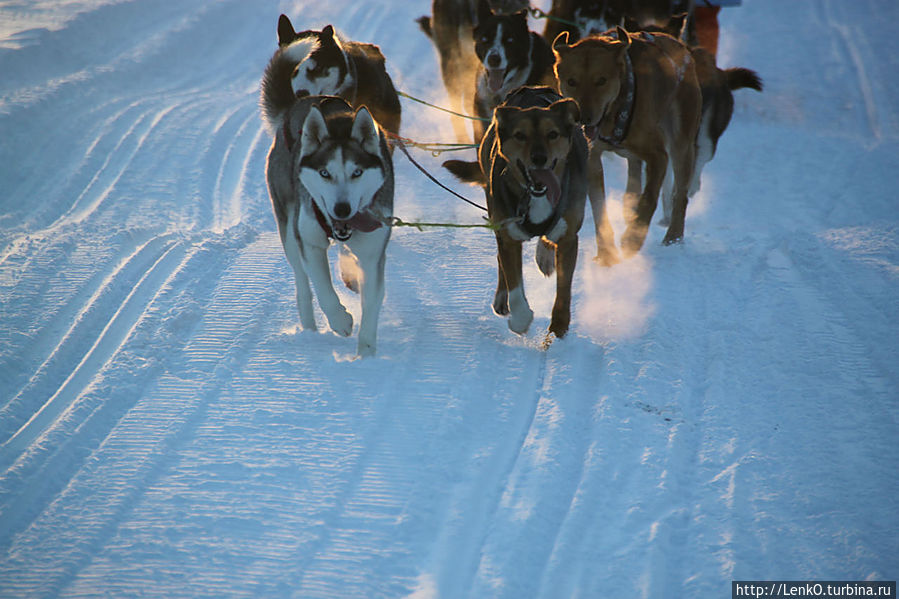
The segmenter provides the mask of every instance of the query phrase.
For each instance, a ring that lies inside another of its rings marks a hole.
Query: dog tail
[[[728,87],[732,90],[744,88],[749,88],[754,89],[760,92],[763,90],[763,84],[761,79],[755,71],[744,68],[736,67],[724,70],[725,75]]]
[[[488,183],[481,169],[479,162],[469,162],[458,160],[447,160],[441,164],[445,168],[458,179],[463,182],[473,184],[484,186]]]
[[[416,19],[416,21],[421,29],[429,38],[433,39],[432,27],[431,18],[427,16],[423,16]]]

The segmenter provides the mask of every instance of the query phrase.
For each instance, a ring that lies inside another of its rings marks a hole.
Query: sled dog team
[[[702,168],[711,158],[733,112],[733,90],[745,87],[762,90],[758,76],[746,68],[719,69],[712,54],[677,39],[683,19],[630,32],[619,26],[597,35],[595,18],[586,32],[561,31],[550,44],[529,29],[521,0],[433,0],[433,17],[418,19],[440,54],[444,82],[456,108],[467,98],[474,113],[490,119],[488,127],[473,126],[478,148],[477,162],[450,160],[443,165],[460,180],[484,187],[489,219],[496,227],[498,280],[492,307],[516,334],[525,334],[533,318],[522,283],[522,243],[538,237],[536,263],[545,276],[556,275],[556,294],[548,333],[563,338],[570,325],[571,286],[578,252],[578,237],[588,196],[596,230],[597,262],[609,266],[621,260],[607,215],[601,155],[613,151],[627,159],[628,180],[624,206],[627,228],[620,240],[625,257],[641,249],[661,193],[663,200],[666,245],[683,240],[687,199],[698,190]],[[288,17],[281,14],[277,28],[278,48],[263,72],[260,109],[273,141],[267,160],[266,179],[283,248],[295,276],[297,306],[302,329],[314,331],[313,292],[333,332],[349,337],[354,321],[334,290],[327,253],[332,241],[338,244],[340,273],[345,285],[362,296],[357,352],[360,357],[375,355],[378,319],[384,295],[385,256],[393,217],[394,177],[390,137],[399,135],[402,108],[378,46],[341,39],[330,24],[321,30],[296,31]],[[460,82],[469,62],[474,63],[467,86]],[[472,43],[460,47],[468,35]]]

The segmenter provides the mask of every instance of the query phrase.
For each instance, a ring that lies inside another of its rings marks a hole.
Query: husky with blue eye
[[[344,337],[352,334],[354,320],[341,302],[333,286],[327,252],[332,243],[339,245],[341,277],[348,288],[361,294],[362,314],[356,350],[361,357],[375,355],[378,318],[384,295],[384,270],[394,199],[394,176],[391,152],[384,131],[374,115],[376,109],[354,104],[350,99],[329,95],[298,94],[293,90],[298,65],[312,66],[307,59],[323,47],[314,41],[311,52],[296,54],[307,38],[320,39],[320,32],[295,33],[284,16],[279,27],[280,46],[263,74],[260,103],[264,121],[274,139],[266,164],[266,178],[282,245],[295,276],[297,308],[303,330],[316,330],[312,299],[313,291],[332,331]],[[321,73],[344,91],[357,98],[361,96],[341,84],[343,76],[334,79],[327,68]],[[391,124],[399,126],[399,104]],[[394,115],[388,104],[387,118]]]

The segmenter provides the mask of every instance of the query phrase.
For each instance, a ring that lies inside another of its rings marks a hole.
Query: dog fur
[[[615,34],[590,37],[571,45],[567,45],[567,34],[563,33],[554,41],[553,48],[556,55],[555,69],[561,93],[578,101],[581,111],[581,120],[591,144],[590,195],[603,203],[599,217],[603,224],[596,240],[600,249],[598,257],[613,255],[614,243],[604,204],[605,195],[601,156],[604,151],[613,151],[627,158],[642,161],[646,166],[646,183],[620,242],[625,255],[637,253],[644,243],[669,163],[674,177],[673,206],[672,218],[663,242],[667,245],[683,240],[688,191],[695,166],[696,140],[701,114],[702,98],[694,61],[688,48],[670,36],[659,34],[647,38],[638,34],[632,37],[619,27]],[[630,110],[629,126],[622,132],[618,118],[625,109]],[[630,105],[625,95],[629,80],[633,81],[633,98]]]
[[[296,94],[291,86],[298,65],[319,47],[318,42],[321,32],[296,33],[284,15],[279,23],[279,46],[266,68],[262,77],[260,106],[264,121],[274,140],[266,161],[266,179],[282,246],[295,275],[297,305],[302,329],[316,330],[312,301],[313,290],[332,330],[345,337],[352,333],[353,319],[340,302],[331,282],[327,253],[332,237],[340,246],[341,275],[348,287],[362,294],[362,312],[357,349],[359,356],[370,356],[376,352],[377,321],[384,294],[385,249],[390,236],[390,227],[382,226],[392,215],[394,188],[393,164],[385,133],[365,106],[350,106],[346,98]],[[395,114],[387,101],[387,113],[399,127],[398,102]],[[329,180],[324,182],[321,170],[328,170]],[[357,103],[366,94],[352,94]]]
[[[366,106],[380,126],[390,133],[399,134],[401,122],[401,107],[398,95],[386,68],[385,59],[378,46],[359,42],[341,40],[329,24],[320,31],[311,30],[296,32],[288,17],[282,14],[279,19],[278,30],[279,47],[266,72],[266,77],[271,72],[272,85],[281,88],[276,92],[280,95],[286,94],[283,84],[283,71],[290,69],[289,83],[293,96],[300,97],[311,95],[335,95],[343,98],[355,108]]]
[[[482,119],[491,120],[494,108],[502,102],[511,91],[521,86],[554,85],[552,69],[553,55],[548,43],[539,35],[528,30],[527,12],[523,11],[512,14],[497,15],[492,13],[486,0],[479,0],[477,25],[473,30],[475,52],[479,61],[473,107],[473,113]],[[479,144],[486,128],[485,121],[473,121],[475,142]]]
[[[423,32],[432,40],[438,53],[442,78],[449,96],[450,108],[456,112],[462,112],[472,105],[475,79],[479,62],[475,53],[472,32],[478,20],[478,0],[432,0],[432,16],[423,16],[415,20]],[[528,6],[527,0],[489,0],[489,9],[496,14],[509,14],[523,10]],[[470,139],[466,121],[460,117],[453,117],[452,121],[457,140],[465,142]]]
[[[494,117],[479,147],[479,162],[446,161],[443,165],[463,181],[481,184],[485,189],[489,218],[500,227],[496,234],[498,253],[498,281],[492,308],[497,315],[508,316],[508,326],[514,333],[525,334],[534,318],[524,292],[522,274],[522,242],[535,237],[541,237],[537,250],[537,264],[545,275],[556,273],[556,294],[549,331],[560,339],[569,329],[572,279],[576,264],[578,245],[578,232],[583,221],[587,187],[587,143],[578,124],[578,108],[574,101],[563,98],[549,87],[524,87],[512,92],[494,112]]]

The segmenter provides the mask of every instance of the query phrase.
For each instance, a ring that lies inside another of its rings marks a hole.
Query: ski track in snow
[[[495,242],[486,230],[395,230],[388,250],[387,293],[379,325],[378,358],[353,361],[356,339],[333,336],[318,312],[319,332],[299,332],[293,279],[278,240],[263,177],[269,138],[258,115],[258,82],[276,43],[277,14],[287,12],[299,29],[333,23],[348,37],[380,44],[398,89],[445,104],[434,49],[412,21],[429,8],[389,2],[219,3],[195,6],[151,0],[118,3],[89,1],[0,8],[0,131],[0,426],[0,597],[187,596],[297,597],[690,597],[727,595],[733,579],[895,579],[898,571],[899,376],[899,230],[892,173],[899,167],[898,44],[888,28],[899,12],[889,1],[780,3],[760,0],[722,11],[720,65],[755,68],[765,81],[765,93],[737,90],[735,115],[688,211],[686,244],[664,248],[656,225],[640,255],[608,270],[591,263],[594,246],[590,216],[582,229],[570,335],[541,350],[555,286],[535,272],[532,243],[525,253],[525,287],[536,317],[527,336],[517,337],[489,309],[496,278]],[[401,218],[477,222],[481,214],[438,191],[398,154],[396,212]],[[425,141],[450,139],[453,130],[445,117],[404,100],[403,134]],[[605,167],[613,224],[620,235],[624,162],[611,158]],[[338,293],[358,323],[359,298],[341,287]],[[446,182],[439,157],[415,156]],[[480,191],[459,186],[460,193],[481,202]]]

